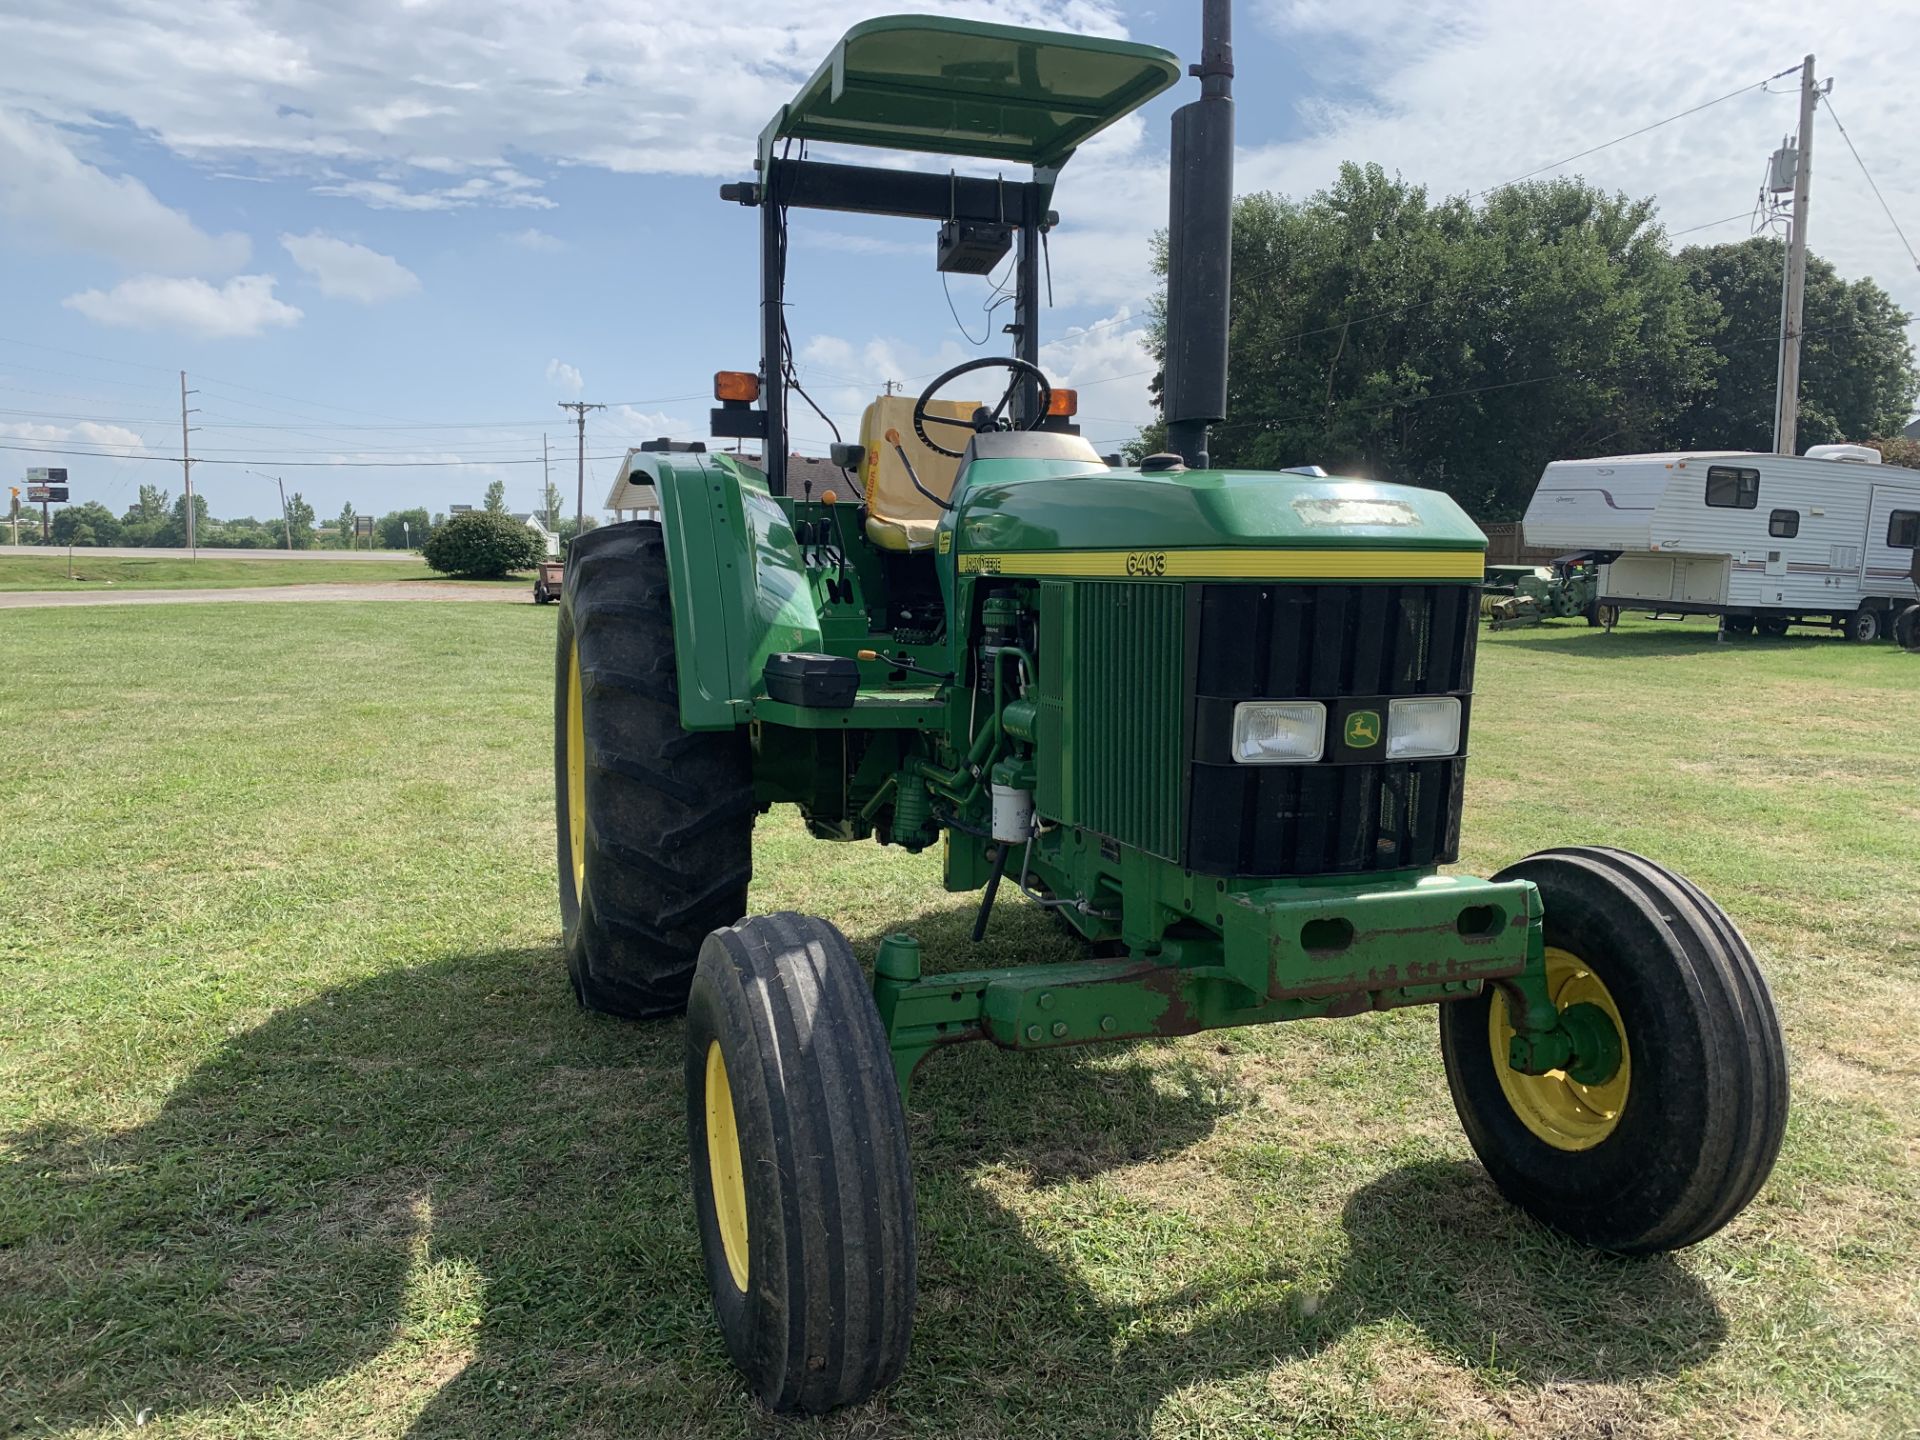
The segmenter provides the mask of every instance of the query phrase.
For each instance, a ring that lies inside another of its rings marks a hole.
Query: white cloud
[[[274,277],[266,275],[240,275],[217,287],[201,279],[141,275],[122,282],[109,291],[89,290],[67,297],[62,303],[100,324],[139,329],[173,330],[208,338],[236,338],[256,336],[269,328],[297,324],[304,312],[274,297]]]
[[[506,242],[522,249],[543,253],[558,253],[568,248],[566,242],[540,229],[532,227],[504,235]]]
[[[0,109],[0,212],[15,235],[49,246],[103,256],[127,266],[166,273],[231,271],[246,263],[250,247],[244,234],[209,236],[184,214],[161,203],[144,184],[127,175],[112,176],[79,157],[59,130],[16,113]]]
[[[0,90],[50,118],[80,124],[115,115],[176,154],[200,161],[308,177],[326,193],[377,206],[422,210],[483,206],[547,208],[540,175],[553,165],[584,164],[643,174],[736,174],[748,168],[757,132],[851,25],[872,15],[870,0],[825,0],[804,8],[769,0],[739,0],[718,10],[649,0],[564,17],[543,0],[447,0],[403,5],[347,0],[334,4],[155,7],[146,0],[105,0],[80,8],[54,0],[21,0],[0,9],[0,50],[9,60]],[[1123,28],[1112,0],[953,0],[938,7],[948,13],[1059,30],[1119,34]],[[714,56],[735,57],[716,71]]]
[[[553,209],[555,203],[538,192],[542,182],[513,168],[494,166],[487,173],[470,175],[455,185],[413,190],[391,178],[354,179],[337,176],[313,188],[317,194],[357,199],[373,208],[418,211],[447,211],[489,204],[506,208]],[[460,173],[467,167],[444,157],[409,157],[409,166],[437,173]]]
[[[141,454],[148,453],[146,442],[139,434],[122,426],[89,421],[69,425],[58,425],[36,422],[0,423],[0,437],[45,442],[82,442],[90,446],[115,447]]]
[[[578,395],[584,388],[583,376],[578,368],[554,358],[549,361],[546,368],[546,379],[550,384]]]
[[[303,235],[281,234],[280,241],[298,267],[312,278],[324,295],[370,304],[398,298],[420,289],[418,277],[394,258],[358,244],[316,231]]]

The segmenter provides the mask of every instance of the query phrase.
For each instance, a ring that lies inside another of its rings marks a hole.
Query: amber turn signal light
[[[861,649],[856,652],[856,659],[863,661],[875,661],[880,658],[879,653],[871,649]]]
[[[1052,417],[1070,417],[1077,413],[1077,391],[1069,388],[1054,388],[1051,393],[1046,413]]]
[[[759,398],[760,388],[758,377],[750,372],[721,371],[715,373],[713,394],[716,401],[753,402]]]

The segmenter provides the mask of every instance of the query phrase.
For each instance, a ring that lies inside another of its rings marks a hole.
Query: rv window
[[[1708,469],[1704,502],[1710,507],[1753,509],[1757,504],[1760,477],[1758,470],[1723,466],[1713,466]]]
[[[1920,511],[1896,510],[1890,513],[1886,543],[1888,547],[1913,549],[1920,546]]]
[[[1784,509],[1776,509],[1771,512],[1769,523],[1769,535],[1774,538],[1796,538],[1799,527],[1800,517],[1798,510]]]

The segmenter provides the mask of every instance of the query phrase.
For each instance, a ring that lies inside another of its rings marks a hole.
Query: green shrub
[[[426,563],[435,570],[452,575],[479,577],[501,577],[513,571],[530,569],[547,556],[543,540],[529,528],[505,514],[480,511],[457,514],[430,536],[422,550]]]

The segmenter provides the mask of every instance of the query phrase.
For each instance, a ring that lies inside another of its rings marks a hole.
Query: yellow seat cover
[[[887,430],[894,429],[923,486],[937,496],[950,497],[960,461],[940,454],[922,443],[912,426],[914,399],[904,396],[877,397],[865,410],[860,437],[866,452],[862,480],[867,510],[866,533],[876,547],[900,553],[931,549],[942,510],[915,488],[900,455],[886,439]],[[960,419],[971,417],[981,401],[933,401],[928,414]],[[961,448],[967,432],[950,426],[929,427],[935,438],[952,448]]]

